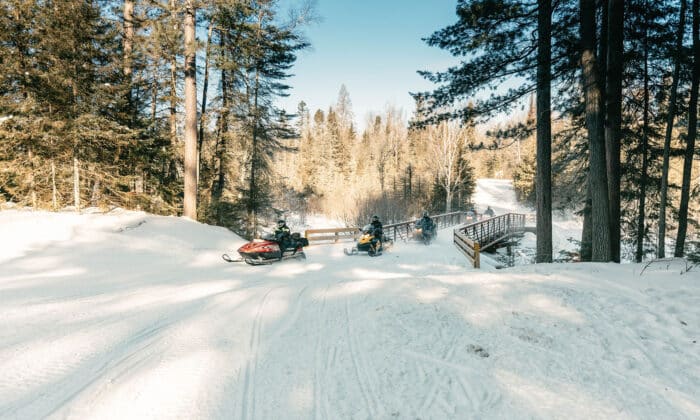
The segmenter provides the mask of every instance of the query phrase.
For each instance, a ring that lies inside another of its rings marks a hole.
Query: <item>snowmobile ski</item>
[[[353,248],[349,249],[345,248],[343,250],[345,254],[349,256],[358,255],[359,251],[358,252],[357,248]]]
[[[233,258],[227,254],[223,254],[222,257],[223,260],[230,263],[244,262],[244,260],[242,257],[234,258]]]
[[[280,258],[271,259],[269,258],[265,259],[260,257],[254,258],[244,258],[243,261],[248,264],[253,266],[264,265],[269,265],[278,262],[291,259],[306,259],[306,256],[304,252],[297,252],[297,253],[285,255]]]

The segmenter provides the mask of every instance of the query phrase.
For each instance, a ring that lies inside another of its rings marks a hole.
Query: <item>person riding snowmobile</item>
[[[432,238],[435,232],[435,224],[429,216],[428,212],[424,211],[421,219],[418,220],[415,225],[415,228],[420,230],[419,239],[429,242]]]
[[[425,230],[430,230],[430,231],[434,230],[435,226],[433,220],[429,217],[429,213],[425,210],[422,215],[422,218],[417,221],[416,224],[416,228],[419,228]]]
[[[489,206],[486,207],[488,208],[484,211],[484,215],[490,217],[494,217],[495,215],[495,213],[493,209]]]
[[[381,252],[381,242],[383,238],[383,226],[379,219],[377,215],[373,215],[370,225],[371,229],[371,233],[373,237],[371,241],[374,252],[375,253]]]
[[[467,212],[466,214],[467,218],[467,221],[474,223],[478,221],[478,215],[476,211],[472,206]]]
[[[285,220],[281,219],[277,221],[277,226],[273,232],[275,240],[279,245],[282,252],[287,248],[291,248],[294,244],[292,244],[291,231],[289,227],[286,224]]]

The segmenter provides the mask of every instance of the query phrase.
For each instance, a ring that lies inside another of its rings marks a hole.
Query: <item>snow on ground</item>
[[[700,274],[694,270],[680,275],[681,265],[652,267],[640,275],[643,266],[631,264],[554,264],[479,271],[470,268],[453,246],[450,230],[443,230],[431,246],[400,242],[379,258],[342,255],[343,244],[308,247],[308,259],[258,267],[223,263],[219,254],[235,250],[244,241],[225,230],[178,218],[123,211],[83,215],[9,210],[0,212],[0,413],[2,419],[542,419],[700,419]]]

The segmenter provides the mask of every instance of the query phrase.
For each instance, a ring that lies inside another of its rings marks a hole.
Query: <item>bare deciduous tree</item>
[[[432,156],[435,167],[436,175],[438,182],[444,189],[446,194],[446,212],[450,212],[452,208],[452,199],[454,194],[465,180],[469,170],[469,166],[465,156],[468,133],[468,128],[461,126],[456,122],[443,122],[436,126],[429,126],[427,129],[428,138],[430,142],[429,149]]]

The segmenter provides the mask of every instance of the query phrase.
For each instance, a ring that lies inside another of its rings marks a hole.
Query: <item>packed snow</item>
[[[232,252],[245,241],[228,231],[184,219],[117,210],[103,215],[7,210],[0,214],[0,419],[532,419],[700,419],[700,267],[689,271],[682,260],[648,266],[635,264],[550,264],[474,270],[452,244],[451,229],[440,230],[437,241],[429,246],[400,242],[380,257],[345,256],[341,250],[352,243],[308,246],[307,259],[256,267],[222,261],[221,253]],[[477,204],[492,204],[497,212],[513,211],[498,194],[510,188],[497,180],[480,181]]]

